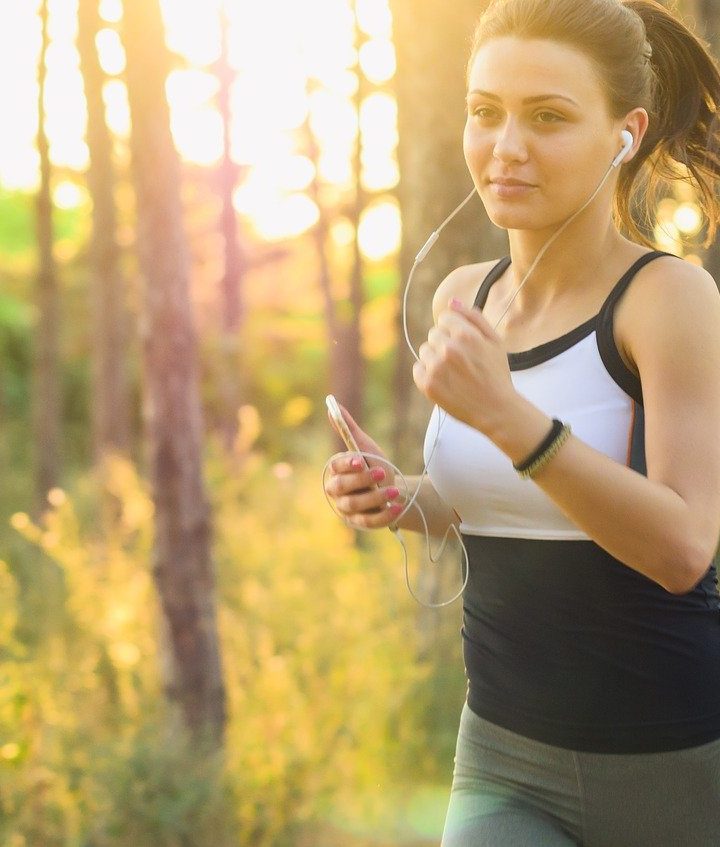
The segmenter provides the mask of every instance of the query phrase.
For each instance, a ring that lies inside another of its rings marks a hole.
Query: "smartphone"
[[[326,400],[326,404],[328,411],[338,433],[347,447],[349,451],[359,453],[361,452],[344,419],[338,403],[336,399],[333,395],[327,395]]]
[[[343,417],[337,401],[333,395],[327,395],[326,400],[326,404],[328,411],[338,433],[350,451],[358,454],[365,468],[369,470],[370,466],[365,458],[362,454]],[[397,531],[397,524],[393,524],[388,528],[393,532]],[[380,488],[379,484],[375,483],[374,488]]]

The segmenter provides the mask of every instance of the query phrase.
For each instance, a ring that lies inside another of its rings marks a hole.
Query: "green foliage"
[[[7,258],[20,256],[32,250],[35,243],[35,211],[34,206],[35,198],[33,194],[21,191],[9,191],[0,187],[0,254]],[[87,209],[62,209],[54,208],[53,213],[53,222],[56,239],[72,241],[78,238],[86,224]]]
[[[29,403],[29,393],[28,376],[31,364],[31,335],[32,321],[31,310],[25,302],[7,294],[0,293],[0,360],[3,370],[3,377],[0,383],[0,409],[13,416],[26,414]]]
[[[215,523],[220,627],[229,712],[223,755],[213,754],[194,744],[174,725],[159,684],[158,612],[150,569],[153,509],[147,489],[131,463],[116,458],[94,475],[80,476],[70,492],[50,492],[49,510],[38,524],[20,511],[10,521],[29,554],[34,550],[63,576],[59,584],[48,567],[37,570],[49,614],[41,640],[21,644],[12,637],[23,609],[9,568],[0,564],[0,621],[4,658],[0,680],[0,844],[48,847],[179,847],[211,844],[220,847],[280,847],[298,844],[303,831],[324,821],[362,820],[388,812],[367,806],[367,797],[396,796],[401,772],[429,741],[418,736],[417,706],[411,702],[430,669],[415,656],[415,609],[402,583],[396,544],[389,533],[377,535],[363,550],[326,505],[318,476],[325,457],[320,452],[304,465],[274,464],[254,447],[261,422],[246,409],[244,435],[232,457],[211,445],[206,464]],[[354,843],[349,835],[334,843]]]

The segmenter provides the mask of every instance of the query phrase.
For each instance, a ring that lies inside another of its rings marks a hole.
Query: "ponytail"
[[[652,75],[651,101],[649,105],[650,125],[637,156],[621,170],[616,197],[616,214],[633,235],[646,240],[639,231],[630,210],[636,179],[640,177],[642,196],[639,205],[646,221],[650,219],[662,186],[677,179],[691,182],[697,188],[699,204],[707,220],[707,245],[714,239],[720,214],[717,184],[720,179],[720,71],[705,45],[672,14],[654,0],[625,0],[625,5],[639,15],[644,24],[650,51],[648,59]]]

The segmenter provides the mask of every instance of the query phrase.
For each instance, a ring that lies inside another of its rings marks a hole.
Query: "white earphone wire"
[[[463,593],[469,577],[469,557],[458,528],[455,524],[450,524],[443,537],[438,551],[433,555],[430,545],[430,535],[426,517],[417,499],[439,441],[441,431],[448,413],[438,409],[438,424],[433,444],[420,476],[414,492],[397,518],[394,526],[389,527],[403,548],[405,560],[404,564],[405,582],[412,597],[419,603],[428,608],[440,608],[455,602]],[[409,576],[407,547],[397,525],[412,507],[418,510],[424,527],[429,560],[435,565],[445,549],[451,529],[458,538],[463,554],[461,571],[464,575],[462,586],[451,599],[437,603],[429,603],[418,597],[411,587]],[[617,168],[632,147],[633,136],[625,129],[622,134],[623,148],[613,161],[595,190],[585,203],[566,220],[541,248],[524,277],[511,296],[493,327],[495,331],[507,314],[515,300],[550,247],[571,224],[595,199],[602,189],[613,170]],[[407,319],[407,302],[413,278],[418,265],[424,260],[445,228],[473,197],[478,189],[474,188],[469,195],[452,211],[438,228],[432,233],[416,256],[405,286],[402,308],[403,329],[406,343],[415,360],[419,362],[420,358],[410,341]],[[400,470],[388,459],[370,454],[363,454],[366,458],[373,459],[391,467],[407,487],[406,479]],[[332,457],[326,464],[323,473],[323,479],[331,463]],[[343,518],[348,525],[356,529],[360,528]],[[326,492],[327,501],[334,507]]]

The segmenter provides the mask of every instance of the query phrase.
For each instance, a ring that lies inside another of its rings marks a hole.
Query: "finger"
[[[448,309],[441,312],[438,317],[437,328],[446,335],[448,341],[457,341],[481,339],[485,339],[485,334],[477,326],[464,316]]]
[[[442,351],[450,340],[450,338],[444,327],[438,326],[433,326],[428,333],[428,338],[427,342],[430,346],[439,351]]]
[[[485,337],[495,341],[499,341],[499,337],[492,326],[482,313],[480,309],[474,307],[470,308],[466,307],[461,301],[456,298],[452,298],[449,302],[449,308],[450,312],[463,318],[481,331]]]
[[[329,467],[333,474],[354,473],[368,469],[362,457],[353,452],[348,451],[334,455],[329,462]]]
[[[357,493],[336,498],[335,504],[338,511],[347,517],[363,514],[379,513],[389,509],[400,493],[397,487],[392,486],[385,488],[377,488],[364,493]]]
[[[352,471],[348,473],[338,474],[330,478],[326,486],[326,490],[329,495],[337,498],[349,494],[374,489],[388,477],[386,471],[380,467],[376,467],[369,471]]]
[[[418,355],[421,362],[428,368],[438,361],[439,355],[438,356],[439,351],[436,351],[428,342],[424,342],[420,347],[418,351]]]
[[[412,371],[412,375],[416,386],[422,393],[426,393],[427,377],[427,371],[425,366],[422,361],[416,361],[413,366]]]
[[[354,515],[346,519],[351,525],[361,529],[375,529],[386,528],[393,525],[405,509],[405,505],[400,503],[393,503],[392,505],[381,510],[374,514],[369,513]]]

